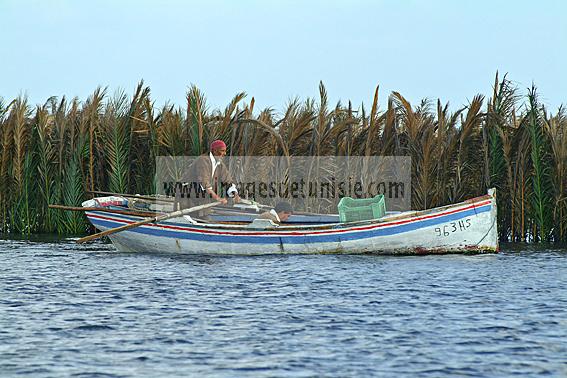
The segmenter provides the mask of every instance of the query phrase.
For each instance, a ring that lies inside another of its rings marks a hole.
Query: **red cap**
[[[226,145],[224,141],[220,140],[216,140],[212,142],[210,146],[211,151],[216,149],[220,149],[222,148],[226,149],[227,146]]]

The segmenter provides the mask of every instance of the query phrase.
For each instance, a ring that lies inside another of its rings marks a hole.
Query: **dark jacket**
[[[205,190],[210,187],[218,194],[217,189],[218,184],[221,183],[229,184],[233,182],[232,178],[226,166],[222,162],[215,169],[214,177],[212,177],[212,163],[210,159],[209,153],[207,153],[198,157],[191,165],[189,168],[187,177],[191,180],[199,184]]]
[[[200,156],[190,165],[184,178],[188,181],[187,185],[181,193],[175,193],[175,209],[182,209],[208,203],[212,201],[211,196],[206,191],[207,188],[211,188],[220,196],[222,196],[222,192],[229,187],[233,180],[227,168],[222,161],[215,169],[214,177],[212,177],[212,162],[208,153]],[[219,189],[221,184],[223,190]]]

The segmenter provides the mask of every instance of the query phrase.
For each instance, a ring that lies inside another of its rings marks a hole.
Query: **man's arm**
[[[240,202],[240,197],[233,180],[228,169],[224,164],[225,163],[221,163],[221,165],[217,168],[219,171],[219,175],[221,179],[221,182],[226,183],[228,183],[227,192],[228,196],[233,198],[236,203]]]

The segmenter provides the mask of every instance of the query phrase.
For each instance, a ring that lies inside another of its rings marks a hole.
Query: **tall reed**
[[[439,100],[435,102],[426,99],[415,105],[398,92],[392,92],[384,110],[379,105],[379,87],[371,95],[370,106],[353,107],[352,102],[329,104],[327,89],[320,82],[318,99],[291,99],[280,115],[272,109],[256,109],[254,97],[248,103],[246,93],[237,93],[224,109],[209,109],[205,95],[194,84],[188,88],[185,109],[167,104],[159,108],[152,102],[150,89],[140,81],[131,97],[121,90],[111,97],[106,90],[98,87],[84,103],[78,99],[54,98],[32,108],[25,97],[21,96],[9,102],[0,99],[0,225],[2,232],[27,233],[46,232],[83,233],[89,228],[83,214],[51,210],[46,205],[56,203],[78,206],[96,190],[124,193],[152,193],[154,189],[155,157],[162,155],[183,156],[204,154],[211,140],[220,138],[226,141],[231,155],[279,156],[286,160],[293,156],[315,156],[306,174],[314,176],[332,169],[322,156],[363,157],[380,156],[412,156],[412,208],[423,209],[443,205],[486,193],[487,188],[496,186],[499,211],[499,235],[502,240],[523,241],[567,241],[567,118],[563,107],[553,114],[539,103],[536,90],[532,87],[524,97],[508,78],[496,73],[492,96],[475,95],[467,105],[453,111]],[[332,203],[317,204],[306,201],[304,205],[332,208]],[[369,173],[373,169],[365,158],[363,170]],[[268,175],[274,172],[267,169],[257,175]],[[240,166],[241,173],[251,167]]]

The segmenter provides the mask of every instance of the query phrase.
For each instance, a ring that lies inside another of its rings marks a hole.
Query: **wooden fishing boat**
[[[257,219],[251,222],[234,224],[224,223],[204,223],[185,216],[157,223],[150,223],[110,235],[110,239],[118,251],[210,255],[314,254],[323,253],[346,254],[428,254],[498,252],[497,223],[497,213],[495,192],[492,188],[487,195],[451,205],[422,211],[413,211],[387,215],[379,219],[346,223],[298,224],[287,224],[275,225],[268,220]],[[104,207],[110,207],[114,204],[108,204],[98,209],[85,211],[89,221],[98,229],[102,231],[144,220],[141,214],[115,213],[104,212]]]

